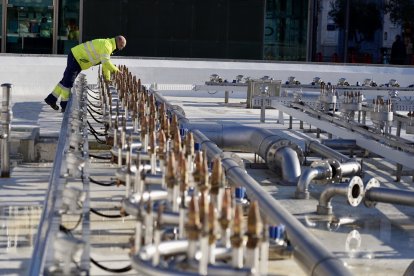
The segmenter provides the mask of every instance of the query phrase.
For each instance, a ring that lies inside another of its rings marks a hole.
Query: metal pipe
[[[329,177],[330,179],[332,176],[332,171],[330,170],[330,166],[328,167],[324,166],[320,165],[322,166],[317,166],[311,167],[305,170],[304,171],[301,175],[297,184],[297,188],[295,193],[295,197],[298,199],[309,199],[309,194],[308,187],[311,182],[316,179],[320,179]]]
[[[414,206],[414,192],[412,191],[384,188],[379,187],[377,188],[372,188],[367,191],[366,192],[365,196],[368,200],[378,202],[397,204],[401,205]]]
[[[311,167],[304,171],[299,179],[297,184],[297,188],[295,193],[295,197],[299,199],[309,199],[309,193],[308,188],[310,183],[314,180],[321,180],[320,183],[325,184],[329,182],[333,183],[341,181],[343,176],[353,176],[360,173],[361,169],[360,163],[356,161],[351,161],[342,164],[337,161],[333,159],[328,159],[326,160],[316,161],[311,164]]]
[[[313,235],[309,233],[305,226],[302,224],[291,214],[274,198],[262,188],[260,184],[250,176],[247,173],[244,169],[240,167],[236,161],[228,155],[224,155],[222,150],[214,143],[207,138],[204,134],[197,130],[193,130],[194,137],[207,152],[208,158],[220,157],[230,183],[236,183],[246,188],[249,198],[258,200],[261,211],[267,215],[270,223],[276,223],[284,224],[289,235],[290,241],[297,250],[294,251],[294,256],[303,269],[311,275],[352,275],[340,259],[327,250]]]
[[[138,271],[139,275],[163,275],[199,275],[198,273],[175,269],[177,267],[162,267],[160,266],[154,267],[151,260],[156,251],[155,245],[149,245],[142,248],[137,254],[132,257],[132,265],[135,270]],[[158,251],[161,256],[179,254],[186,253],[188,246],[188,240],[177,240],[160,243],[158,247]],[[236,275],[251,275],[251,270],[245,268],[239,269],[235,269],[229,266],[210,265],[208,268],[208,275]],[[215,254],[217,259],[220,259],[220,256],[227,257],[230,255],[230,249],[216,248],[213,253]],[[195,254],[198,256],[201,254]]]
[[[299,175],[301,175],[301,167],[300,162],[298,158],[297,152],[293,149],[289,147],[283,147],[278,150],[277,150],[275,154],[275,158],[277,161],[281,170],[282,178],[288,182],[291,183],[295,183],[297,180]]]
[[[347,200],[350,205],[355,207],[359,205],[363,198],[363,194],[364,188],[363,183],[361,177],[355,176],[347,183],[331,184],[324,190],[320,196],[319,203],[317,207],[317,214],[328,215],[332,214],[332,209],[331,200],[334,196],[338,195],[345,196]]]
[[[324,139],[326,140],[322,140],[322,144],[330,148],[341,149],[354,149],[358,148],[357,143],[356,145],[356,140],[350,139]]]
[[[355,175],[360,173],[362,169],[361,166],[361,164],[357,161],[353,160],[355,161],[349,161],[345,163],[341,163],[340,165],[341,175],[344,176],[350,176]]]
[[[352,159],[348,157],[324,145],[317,141],[309,141],[311,142],[307,143],[307,147],[309,151],[317,153],[324,157],[338,160],[340,162],[346,162]]]
[[[406,190],[385,188],[380,187],[378,180],[373,178],[367,182],[366,187],[364,200],[364,204],[368,207],[374,207],[378,202],[395,204],[402,205],[410,206],[414,206],[414,191],[410,191]]]
[[[297,180],[301,173],[301,164],[304,158],[302,150],[299,146],[269,130],[245,126],[228,126],[217,124],[191,125],[188,119],[169,104],[165,98],[157,93],[153,92],[158,101],[165,103],[170,110],[177,116],[181,127],[189,129],[200,129],[210,139],[222,148],[231,151],[243,151],[257,154],[265,160],[270,170],[278,172],[284,180],[290,183],[296,183]]]
[[[10,177],[10,138],[11,126],[12,112],[10,108],[10,97],[12,84],[8,83],[5,83],[0,86],[3,88],[2,102],[1,119],[2,129],[2,133],[0,137],[1,161],[1,177]]]
[[[343,176],[350,176],[361,173],[362,168],[360,163],[322,144],[317,141],[311,141],[306,145],[310,151],[318,153],[324,157],[333,159],[339,161],[339,166],[336,164],[332,164],[333,173],[332,177],[340,179]]]
[[[289,182],[296,182],[301,173],[301,169],[300,165],[303,159],[303,152],[297,145],[275,133],[269,130],[258,128],[242,126],[222,126],[221,130],[216,128],[213,134],[207,132],[206,136],[219,146],[221,148],[231,151],[242,151],[255,153],[265,160],[268,167],[273,171],[275,171],[282,175],[283,179]],[[204,127],[198,127],[204,134]]]

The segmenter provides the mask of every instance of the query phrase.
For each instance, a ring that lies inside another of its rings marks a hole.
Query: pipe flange
[[[355,176],[350,179],[348,186],[347,195],[347,199],[349,204],[354,207],[358,206],[360,204],[364,197],[364,187],[362,179],[358,176]]]
[[[372,188],[376,188],[380,187],[380,185],[379,181],[375,178],[371,178],[367,183],[365,189],[365,193],[366,193]],[[372,208],[376,206],[377,203],[378,202],[369,200],[365,195],[364,198],[364,205],[369,208]]]
[[[266,162],[268,166],[271,170],[278,171],[279,171],[279,166],[275,157],[278,150],[284,147],[289,147],[293,149],[297,154],[300,164],[303,164],[304,158],[304,154],[302,149],[296,144],[286,139],[281,139],[274,143],[270,146],[266,153]]]
[[[332,176],[331,183],[340,183],[342,179],[342,169],[341,164],[338,160],[329,158],[331,159],[327,159],[328,162],[331,167],[332,172]]]
[[[321,172],[321,173],[316,180],[316,177],[314,180],[315,183],[320,184],[325,184],[331,181],[332,177],[332,169],[330,163],[329,164],[328,160],[318,160],[313,162],[312,162],[310,166],[312,168],[317,168],[322,171]]]
[[[360,233],[356,230],[354,228],[347,236],[345,246],[345,250],[348,252],[355,252],[359,250],[362,242],[361,241],[361,237]]]

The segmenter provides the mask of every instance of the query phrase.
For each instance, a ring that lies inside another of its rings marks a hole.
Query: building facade
[[[1,14],[0,20],[1,24],[1,53],[8,53],[45,54],[63,54],[68,52],[70,48],[77,44],[81,38],[80,34],[81,28],[81,15],[80,0],[1,0],[0,6]]]
[[[293,61],[346,61],[339,58],[345,54],[344,47],[351,48],[355,45],[344,46],[343,36],[328,14],[331,0],[212,0],[208,1],[186,0],[0,0],[1,53],[53,54],[67,54],[71,47],[83,41],[122,34],[127,37],[128,45],[120,55],[129,56],[174,58],[235,59]],[[398,27],[389,25],[385,17],[383,29],[378,31],[373,42],[362,46],[362,51],[370,54],[374,62],[381,63],[383,50],[389,48],[395,34],[400,31]]]

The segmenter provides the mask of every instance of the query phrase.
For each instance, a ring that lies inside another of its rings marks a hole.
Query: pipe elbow
[[[296,183],[297,180],[301,174],[301,164],[297,153],[293,148],[289,147],[283,147],[276,151],[274,158],[278,160],[274,162],[279,162],[279,169],[281,173],[283,180],[285,180],[290,183]]]
[[[300,199],[309,199],[309,193],[308,189],[310,182],[315,179],[318,175],[320,171],[316,168],[307,168],[301,175],[298,181],[297,187],[295,193],[295,198]]]
[[[302,149],[297,145],[288,140],[282,139],[272,143],[267,149],[263,157],[266,161],[267,165],[269,169],[276,172],[280,174],[284,180],[290,183],[295,183],[301,174],[301,164],[303,163],[304,157]]]
[[[321,215],[331,215],[332,211],[331,200],[334,196],[339,195],[346,196],[348,204],[354,207],[359,205],[363,199],[364,195],[364,187],[362,179],[358,176],[354,176],[349,182],[350,183],[331,184],[324,190],[320,196],[319,203],[317,207],[317,213]]]
[[[303,172],[298,181],[297,188],[295,193],[295,197],[299,199],[309,199],[309,193],[308,188],[310,183],[314,180],[324,180],[324,182],[332,178],[332,169],[328,161],[323,160],[321,161],[317,161],[313,162],[309,168]]]

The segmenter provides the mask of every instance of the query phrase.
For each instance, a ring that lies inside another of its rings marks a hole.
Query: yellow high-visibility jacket
[[[110,74],[119,71],[117,67],[110,61],[110,56],[116,48],[115,38],[110,38],[106,39],[97,39],[80,44],[76,46],[71,49],[72,53],[83,71],[100,63],[102,64],[102,70],[105,80],[110,80]]]

